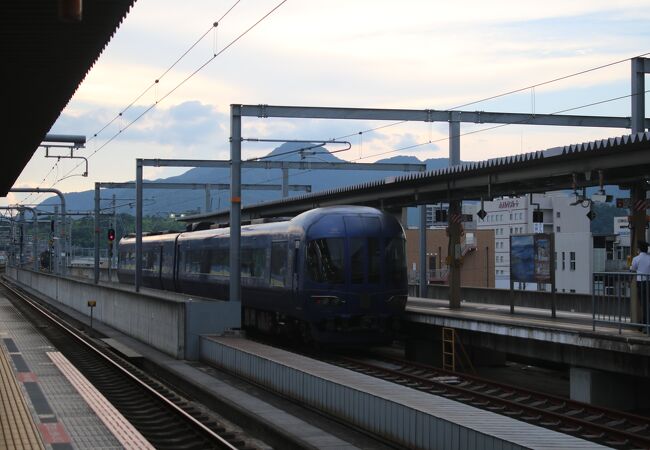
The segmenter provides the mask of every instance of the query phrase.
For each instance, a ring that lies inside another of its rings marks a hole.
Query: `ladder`
[[[442,355],[443,369],[449,371],[456,371],[455,339],[455,329],[453,328],[443,327],[442,332]]]
[[[476,370],[473,365],[470,358],[465,349],[459,337],[455,332],[455,328],[443,327],[442,330],[442,361],[443,369],[449,371],[456,371],[456,364],[457,360],[455,351],[457,343],[460,348],[462,355],[465,359],[467,367],[471,373],[476,373]],[[459,357],[458,362],[460,366],[464,365]]]

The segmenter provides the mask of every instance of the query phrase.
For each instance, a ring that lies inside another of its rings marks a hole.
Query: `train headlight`
[[[346,303],[345,299],[342,299],[336,296],[316,295],[311,295],[311,299],[316,305],[327,306],[337,306],[342,305]]]

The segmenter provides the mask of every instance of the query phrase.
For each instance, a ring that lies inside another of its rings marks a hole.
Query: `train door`
[[[299,287],[299,259],[300,239],[295,239],[293,245],[291,257],[292,264],[291,273],[291,283],[292,299],[294,303],[297,307],[301,306],[297,303],[299,299],[298,297]]]

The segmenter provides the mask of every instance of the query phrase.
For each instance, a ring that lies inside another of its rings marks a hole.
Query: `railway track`
[[[212,417],[139,369],[103,348],[37,302],[0,280],[0,290],[50,341],[115,407],[156,449],[235,449],[252,450],[256,449],[242,434],[229,430]]]
[[[469,375],[446,371],[429,366],[389,357],[352,357],[333,356],[325,358],[326,362],[436,395],[442,396],[524,421],[612,447],[625,449],[650,448],[650,419],[623,412],[598,407],[550,395],[511,386]]]

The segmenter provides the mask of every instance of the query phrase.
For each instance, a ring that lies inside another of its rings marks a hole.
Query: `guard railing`
[[[593,331],[598,323],[618,326],[620,334],[624,327],[644,331],[647,335],[650,331],[650,310],[648,306],[650,302],[650,275],[637,274],[633,272],[595,272],[593,276],[592,297]],[[631,295],[635,292],[640,310],[637,315],[639,319],[633,319]]]

